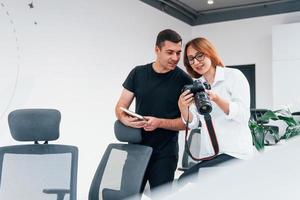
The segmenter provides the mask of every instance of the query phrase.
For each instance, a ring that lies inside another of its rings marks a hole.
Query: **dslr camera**
[[[205,115],[209,114],[212,110],[212,105],[209,98],[207,92],[206,94],[205,89],[209,90],[211,89],[210,85],[206,82],[202,82],[202,81],[198,79],[193,82],[193,84],[188,85],[184,85],[182,92],[187,91],[185,90],[190,90],[190,92],[194,94],[194,100],[197,110],[201,115]]]

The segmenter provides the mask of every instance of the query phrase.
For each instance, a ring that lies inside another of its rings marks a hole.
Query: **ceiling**
[[[214,4],[211,5],[207,4],[207,0],[139,0],[158,9],[192,26],[217,22],[233,20],[247,18],[270,15],[284,13],[300,11],[300,0],[213,0]]]

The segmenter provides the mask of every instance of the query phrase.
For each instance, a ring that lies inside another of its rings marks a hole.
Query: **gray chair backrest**
[[[54,109],[20,109],[11,112],[8,116],[8,122],[11,134],[14,139],[18,141],[50,141],[55,140],[59,138],[59,127],[61,119],[61,115],[59,111]]]
[[[121,142],[126,142],[134,144],[139,144],[141,141],[142,140],[141,129],[140,129],[129,127],[125,125],[118,120],[117,120],[114,125],[114,132],[117,139]]]
[[[31,144],[27,145],[19,145],[0,147],[0,199],[11,200],[21,199],[40,200],[51,200],[56,196],[57,200],[76,200],[77,176],[78,151],[77,147],[66,145],[42,144]],[[59,136],[60,113],[56,110],[50,109],[23,109],[11,112],[8,119],[10,130],[14,138],[20,141],[44,141],[53,140]]]
[[[139,193],[145,171],[152,153],[152,149],[153,148],[137,144],[109,144],[99,164],[93,179],[89,193],[89,200],[109,200],[122,199]],[[115,133],[117,138],[122,138],[122,141],[130,143],[136,143],[141,137],[141,131],[124,126],[120,121],[116,121],[115,126]],[[130,135],[127,137],[124,135]]]

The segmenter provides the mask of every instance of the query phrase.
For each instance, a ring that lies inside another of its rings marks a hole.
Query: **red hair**
[[[197,78],[201,77],[201,75],[194,71],[189,62],[187,55],[187,48],[191,46],[193,48],[198,51],[202,53],[211,60],[212,64],[214,67],[219,66],[224,67],[224,65],[219,57],[215,48],[207,39],[199,37],[192,40],[187,43],[184,50],[184,66],[185,66],[187,71],[193,78]]]

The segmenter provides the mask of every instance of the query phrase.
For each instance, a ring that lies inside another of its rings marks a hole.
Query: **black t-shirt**
[[[177,67],[173,70],[166,73],[159,73],[155,72],[152,66],[152,63],[141,66],[137,66],[132,70],[123,84],[124,88],[134,93],[136,100],[136,105],[135,112],[144,116],[151,116],[159,118],[172,119],[180,117],[180,111],[178,107],[178,99],[181,93],[182,87],[186,84],[191,84],[192,80],[184,71]],[[165,129],[158,128],[153,131],[148,131],[142,130],[142,140],[141,144],[153,147],[153,156],[161,157],[170,156],[178,156],[178,131],[174,131]]]

